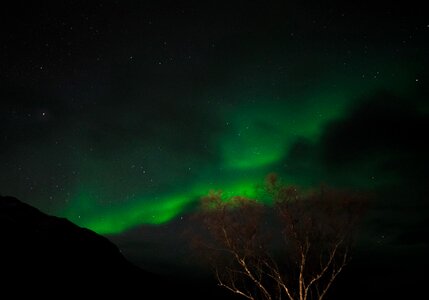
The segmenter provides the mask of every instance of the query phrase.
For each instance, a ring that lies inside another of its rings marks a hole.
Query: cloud
[[[429,126],[429,114],[422,109],[420,99],[425,95],[403,98],[384,92],[379,92],[358,101],[342,117],[327,124],[316,142],[303,139],[298,139],[290,149],[282,162],[287,173],[304,179],[311,184],[324,182],[347,185],[363,185],[368,187],[380,184],[406,183],[422,184],[429,174],[426,167],[429,163],[429,147],[425,140],[426,130]]]
[[[428,165],[428,157],[429,145],[425,140],[426,130],[429,126],[429,114],[421,112],[416,99],[403,99],[390,94],[381,92],[362,101],[344,118],[331,123],[325,130],[320,141],[320,146],[323,163],[330,169],[356,168],[369,163],[375,167],[376,171],[384,175],[396,175],[402,178],[410,177],[416,180],[428,172],[424,166]]]

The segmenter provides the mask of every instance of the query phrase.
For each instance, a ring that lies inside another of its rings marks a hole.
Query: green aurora
[[[196,209],[200,198],[213,191],[221,191],[226,199],[237,194],[269,202],[260,192],[268,173],[277,173],[284,183],[309,188],[322,184],[353,189],[373,189],[421,180],[427,155],[421,137],[429,109],[427,98],[428,29],[426,16],[406,15],[403,8],[393,5],[368,5],[360,2],[330,5],[283,1],[270,3],[230,2],[224,7],[217,2],[211,7],[179,3],[177,7],[143,1],[132,3],[79,3],[71,2],[52,6],[20,6],[15,15],[7,10],[3,20],[11,32],[5,39],[0,58],[0,136],[3,142],[0,152],[0,194],[13,196],[49,214],[68,218],[75,223],[103,234],[121,234],[143,225],[157,226],[177,220]],[[362,105],[368,101],[382,102],[378,107],[374,102],[367,112]],[[402,102],[395,108],[395,98]],[[21,12],[28,8],[28,16]]]
[[[225,104],[225,98],[230,99],[235,105],[219,105],[213,113],[219,121],[221,130],[206,134],[207,143],[202,151],[208,148],[216,158],[215,163],[204,161],[204,155],[196,158],[174,152],[174,147],[165,150],[162,155],[149,156],[150,164],[156,165],[155,170],[163,169],[162,173],[148,174],[147,168],[129,163],[140,159],[138,148],[148,154],[152,151],[143,143],[135,142],[121,153],[115,153],[114,157],[91,157],[76,163],[82,167],[80,173],[89,177],[81,179],[84,183],[77,186],[66,207],[60,213],[76,223],[102,234],[117,234],[142,224],[163,224],[179,217],[194,206],[201,197],[212,191],[222,191],[225,198],[236,195],[240,195],[259,199],[258,189],[269,172],[278,172],[286,183],[308,186],[325,182],[336,182],[317,163],[311,166],[311,172],[296,173],[284,168],[285,159],[297,141],[303,140],[311,144],[317,144],[326,126],[332,122],[345,116],[350,108],[362,98],[377,90],[386,90],[397,95],[402,95],[413,91],[414,78],[404,71],[400,76],[387,67],[382,73],[386,80],[381,80],[374,75],[370,78],[355,77],[347,78],[329,78],[317,86],[305,91],[292,91],[283,96],[275,95],[264,97],[264,89],[252,94],[226,90],[222,93]],[[365,169],[355,172],[344,185],[370,186],[375,184]]]

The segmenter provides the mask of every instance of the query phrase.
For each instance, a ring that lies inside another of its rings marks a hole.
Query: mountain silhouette
[[[23,296],[41,296],[45,299],[78,298],[84,298],[88,296],[94,296],[98,298],[115,296],[119,299],[234,299],[230,293],[219,287],[212,281],[200,280],[166,276],[145,271],[129,262],[122,254],[118,247],[107,238],[85,228],[80,227],[66,219],[48,215],[35,208],[12,197],[6,197],[0,196],[0,298],[14,299]]]
[[[0,294],[8,292],[40,294],[47,296],[62,293],[96,292],[98,294],[110,294],[114,292],[126,293],[130,294],[144,286],[150,287],[152,282],[156,280],[153,274],[143,271],[127,261],[118,248],[106,238],[88,229],[82,228],[63,218],[48,215],[29,205],[24,203],[13,197],[0,197],[0,279]]]

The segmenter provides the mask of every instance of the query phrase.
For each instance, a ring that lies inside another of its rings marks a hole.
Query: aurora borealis
[[[179,218],[195,207],[198,199],[211,191],[222,190],[226,196],[245,195],[254,198],[267,173],[276,172],[288,183],[307,187],[325,183],[344,187],[365,188],[402,184],[405,177],[421,179],[422,171],[413,167],[427,162],[422,141],[429,111],[427,103],[428,27],[423,17],[413,15],[416,11],[393,6],[386,10],[381,5],[373,7],[373,13],[367,16],[365,4],[314,6],[306,7],[300,4],[250,4],[240,1],[235,4],[207,7],[188,5],[166,8],[160,4],[84,3],[64,1],[64,4],[13,8],[1,19],[12,30],[4,38],[0,66],[1,126],[0,193],[16,196],[49,213],[65,217],[78,224],[102,234],[120,234],[139,225],[160,225]],[[368,104],[375,115],[361,113]]]
[[[92,157],[85,161],[77,164],[83,168],[80,174],[94,174],[84,180],[84,184],[77,186],[64,210],[60,212],[77,223],[101,233],[117,233],[141,224],[162,224],[180,216],[196,203],[198,199],[211,191],[222,191],[227,195],[243,195],[254,197],[267,174],[276,170],[288,183],[307,186],[329,180],[327,171],[317,163],[312,167],[320,168],[319,174],[310,172],[295,173],[285,168],[285,160],[294,145],[303,140],[317,144],[329,123],[346,115],[351,104],[356,104],[356,99],[360,96],[357,90],[363,88],[362,94],[370,93],[378,89],[389,89],[394,91],[397,87],[384,85],[373,78],[370,82],[342,83],[335,91],[322,87],[310,93],[285,95],[281,98],[274,96],[265,98],[261,95],[253,95],[254,99],[248,100],[249,95],[240,95],[239,91],[233,94],[238,100],[227,109],[220,104],[215,104],[219,111],[211,110],[211,117],[215,119],[217,130],[212,132],[205,129],[207,121],[202,120],[203,130],[183,128],[175,128],[176,124],[160,124],[161,129],[155,129],[156,134],[168,133],[159,144],[154,143],[158,148],[154,149],[144,141],[135,141],[125,138],[125,148],[114,152],[112,159]],[[175,139],[182,136],[181,130],[191,130],[197,135],[201,134],[201,144],[194,145],[193,153],[197,153],[196,157],[187,152],[176,151],[174,147],[182,147],[182,143],[189,143]],[[349,178],[349,185],[356,185],[353,181],[363,181],[366,187],[374,185],[371,179],[375,174],[355,174]],[[403,84],[400,88],[411,89],[415,82],[412,78],[400,78]],[[127,188],[117,190],[117,182]],[[98,170],[104,170],[100,175]],[[396,94],[402,93],[399,89]]]

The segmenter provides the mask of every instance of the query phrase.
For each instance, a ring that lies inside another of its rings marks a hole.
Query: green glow
[[[404,82],[415,82],[405,71],[400,78],[384,78],[386,80],[362,79],[360,74],[370,72],[363,69],[354,77],[331,75],[317,85],[307,90],[294,90],[278,95],[275,91],[263,88],[255,94],[243,93],[240,89],[216,91],[222,98],[227,97],[233,105],[218,105],[210,113],[217,118],[221,130],[213,133],[206,131],[207,145],[200,145],[202,153],[211,144],[210,153],[214,153],[212,160],[185,151],[173,143],[159,151],[158,144],[148,145],[143,141],[134,141],[112,157],[95,156],[77,159],[76,165],[80,166],[81,181],[77,183],[68,205],[60,214],[78,224],[103,234],[116,234],[143,224],[159,225],[168,222],[186,212],[203,196],[212,191],[222,191],[225,198],[237,195],[260,199],[257,189],[262,185],[265,175],[271,172],[279,172],[286,183],[302,185],[310,185],[331,180],[341,184],[344,177],[352,177],[348,183],[359,185],[374,185],[374,179],[368,175],[371,165],[353,173],[329,175],[318,162],[310,162],[311,166],[305,166],[305,172],[294,169],[285,172],[284,160],[291,149],[300,138],[316,145],[328,122],[341,117],[361,97],[369,94],[376,89],[387,89],[397,94],[408,93],[409,87]],[[385,68],[384,74],[392,73],[396,67]],[[160,136],[159,143],[164,142]]]
[[[73,201],[74,206],[69,206],[65,213],[75,222],[84,227],[89,228],[101,234],[112,234],[119,233],[125,230],[141,224],[147,224],[158,225],[169,221],[184,212],[187,206],[191,204],[204,195],[206,195],[211,191],[222,191],[225,198],[229,198],[238,195],[252,198],[256,196],[257,192],[256,186],[254,180],[246,182],[239,181],[222,189],[206,186],[202,186],[186,194],[177,194],[160,197],[154,199],[142,198],[135,199],[132,203],[113,206],[108,206],[101,204],[97,205],[90,196],[90,192],[84,192]]]
[[[279,101],[274,101],[267,99],[262,99],[257,102],[266,104],[243,108],[239,107],[235,113],[236,117],[231,116],[227,124],[231,129],[222,144],[222,152],[224,159],[226,168],[237,169],[260,168],[275,163],[284,156],[298,137],[304,137],[311,140],[316,140],[320,132],[327,120],[331,120],[340,116],[343,111],[346,102],[348,98],[337,91],[324,94],[320,94],[317,98],[313,95],[307,96],[305,100],[300,100],[307,103],[313,103],[311,106],[303,111],[293,107],[289,108]]]
[[[162,198],[155,202],[149,202],[145,199],[138,199],[137,202],[132,205],[119,208],[113,209],[104,213],[102,217],[92,217],[79,223],[83,226],[90,228],[98,233],[107,234],[111,234],[118,233],[142,223],[147,224],[161,224],[170,220],[182,212],[185,206],[193,199],[185,195],[168,198]]]

